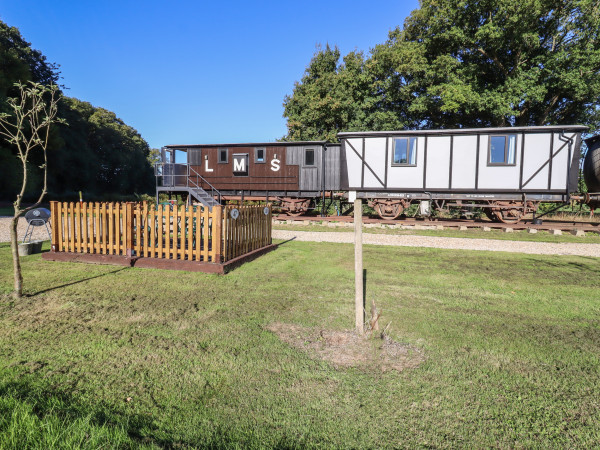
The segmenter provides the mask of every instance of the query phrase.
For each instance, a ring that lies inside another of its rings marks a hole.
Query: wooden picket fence
[[[52,251],[66,252],[193,261],[223,263],[271,244],[271,208],[262,206],[224,207],[215,205],[210,212],[207,208],[196,206],[149,205],[145,203],[117,203],[51,202]]]

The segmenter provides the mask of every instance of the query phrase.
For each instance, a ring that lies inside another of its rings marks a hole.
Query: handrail
[[[173,180],[177,177],[185,177],[185,187],[190,187],[203,190],[202,183],[206,183],[211,189],[211,195],[213,198],[217,195],[219,204],[222,202],[222,194],[207,180],[199,174],[196,170],[192,168],[190,164],[178,163],[166,163],[160,162],[155,164],[155,170],[156,184],[158,188],[158,178],[163,176],[163,184],[164,182],[164,177],[172,177]],[[165,166],[185,166],[186,170],[184,174],[177,174],[175,173],[165,174],[164,171],[159,169]],[[173,187],[177,186],[177,184],[173,182],[168,185]],[[196,182],[191,179],[191,176],[195,176]],[[200,184],[198,184],[198,180],[200,180]]]
[[[194,173],[197,178],[199,178],[209,186],[210,186],[211,190],[211,195],[214,199],[215,194],[215,192],[219,199],[218,201],[220,205],[221,203],[221,193],[207,180],[203,177],[194,169],[188,164],[188,170]],[[196,187],[202,187],[197,185],[196,185]],[[188,175],[188,179],[189,181],[189,177]]]

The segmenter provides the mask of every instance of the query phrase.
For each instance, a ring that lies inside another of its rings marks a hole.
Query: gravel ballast
[[[530,242],[501,240],[423,236],[417,235],[388,235],[363,233],[363,244],[415,247],[467,250],[512,252],[517,253],[555,255],[569,255],[595,257],[600,257],[600,244],[558,243]],[[317,232],[273,230],[272,237],[276,239],[287,240],[292,239],[302,241],[345,243],[354,243],[354,234],[345,232]]]
[[[557,243],[532,242],[501,240],[443,237],[438,237],[414,235],[392,235],[363,233],[363,244],[380,245],[468,250],[513,252],[518,253],[556,255],[569,255],[595,257],[600,257],[600,244]],[[272,235],[274,239],[288,240],[293,239],[301,241],[345,243],[354,243],[354,233],[340,232],[313,232],[301,231],[273,230]],[[11,217],[0,217],[0,242],[10,242],[9,226]],[[35,227],[32,240],[48,240],[48,235],[45,227]],[[21,217],[18,226],[18,237],[21,241],[27,229],[27,222]]]
[[[11,217],[0,217],[0,242],[10,242],[10,227]],[[46,227],[34,227],[33,234],[31,240],[49,240],[48,232],[46,231]],[[19,242],[21,242],[26,232],[27,228],[27,221],[22,217],[20,217],[17,229],[17,234]]]

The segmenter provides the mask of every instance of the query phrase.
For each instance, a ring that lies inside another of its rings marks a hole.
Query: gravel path
[[[593,257],[600,257],[600,244],[556,243],[532,242],[483,239],[420,236],[416,235],[388,235],[363,233],[363,244],[398,246],[419,247],[468,250],[497,251],[533,254],[562,255],[573,255]],[[300,241],[354,243],[354,234],[341,232],[317,232],[273,230],[272,234],[273,238],[285,240],[294,239]]]
[[[0,242],[10,242],[10,225],[11,217],[0,217]],[[45,227],[35,227],[33,233],[32,240],[49,240],[48,234]],[[24,218],[21,217],[19,220],[17,232],[19,241],[23,239],[27,229],[27,223]]]
[[[420,236],[416,235],[391,235],[363,233],[363,244],[417,247],[469,250],[498,251],[533,254],[562,255],[573,255],[595,257],[600,257],[600,244],[558,243],[529,242],[519,241],[461,238]],[[294,238],[299,241],[353,243],[354,237],[353,233],[341,232],[319,232],[272,230],[273,238],[285,240]],[[0,242],[10,242],[9,228],[10,217],[0,217]],[[48,235],[44,227],[35,227],[32,240],[48,240]],[[20,241],[26,232],[27,222],[21,217],[18,227],[18,236]]]

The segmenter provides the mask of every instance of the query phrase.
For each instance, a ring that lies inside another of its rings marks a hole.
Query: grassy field
[[[35,255],[23,258],[26,297],[14,303],[9,295],[11,276],[8,244],[0,244],[0,448],[307,447],[576,447],[585,448],[600,445],[600,258],[556,257],[426,249],[365,246],[366,300],[374,299],[383,312],[381,320],[396,341],[419,347],[427,359],[418,368],[383,372],[374,367],[340,368],[284,343],[267,328],[277,322],[330,330],[351,329],[353,322],[353,249],[352,245],[291,242],[223,277],[194,273],[48,262]]]
[[[363,233],[395,235],[415,235],[441,237],[448,237],[482,239],[507,240],[537,242],[564,243],[593,243],[600,244],[600,234],[589,232],[583,236],[575,236],[570,234],[554,235],[546,231],[538,231],[538,233],[528,233],[527,230],[519,230],[509,233],[499,230],[484,231],[477,228],[460,231],[456,229],[433,230],[413,229],[401,229],[369,228],[363,227]],[[330,228],[326,224],[303,225],[281,224],[273,225],[273,229],[280,230],[322,232],[332,232],[332,231],[353,233],[353,228],[339,227]]]

